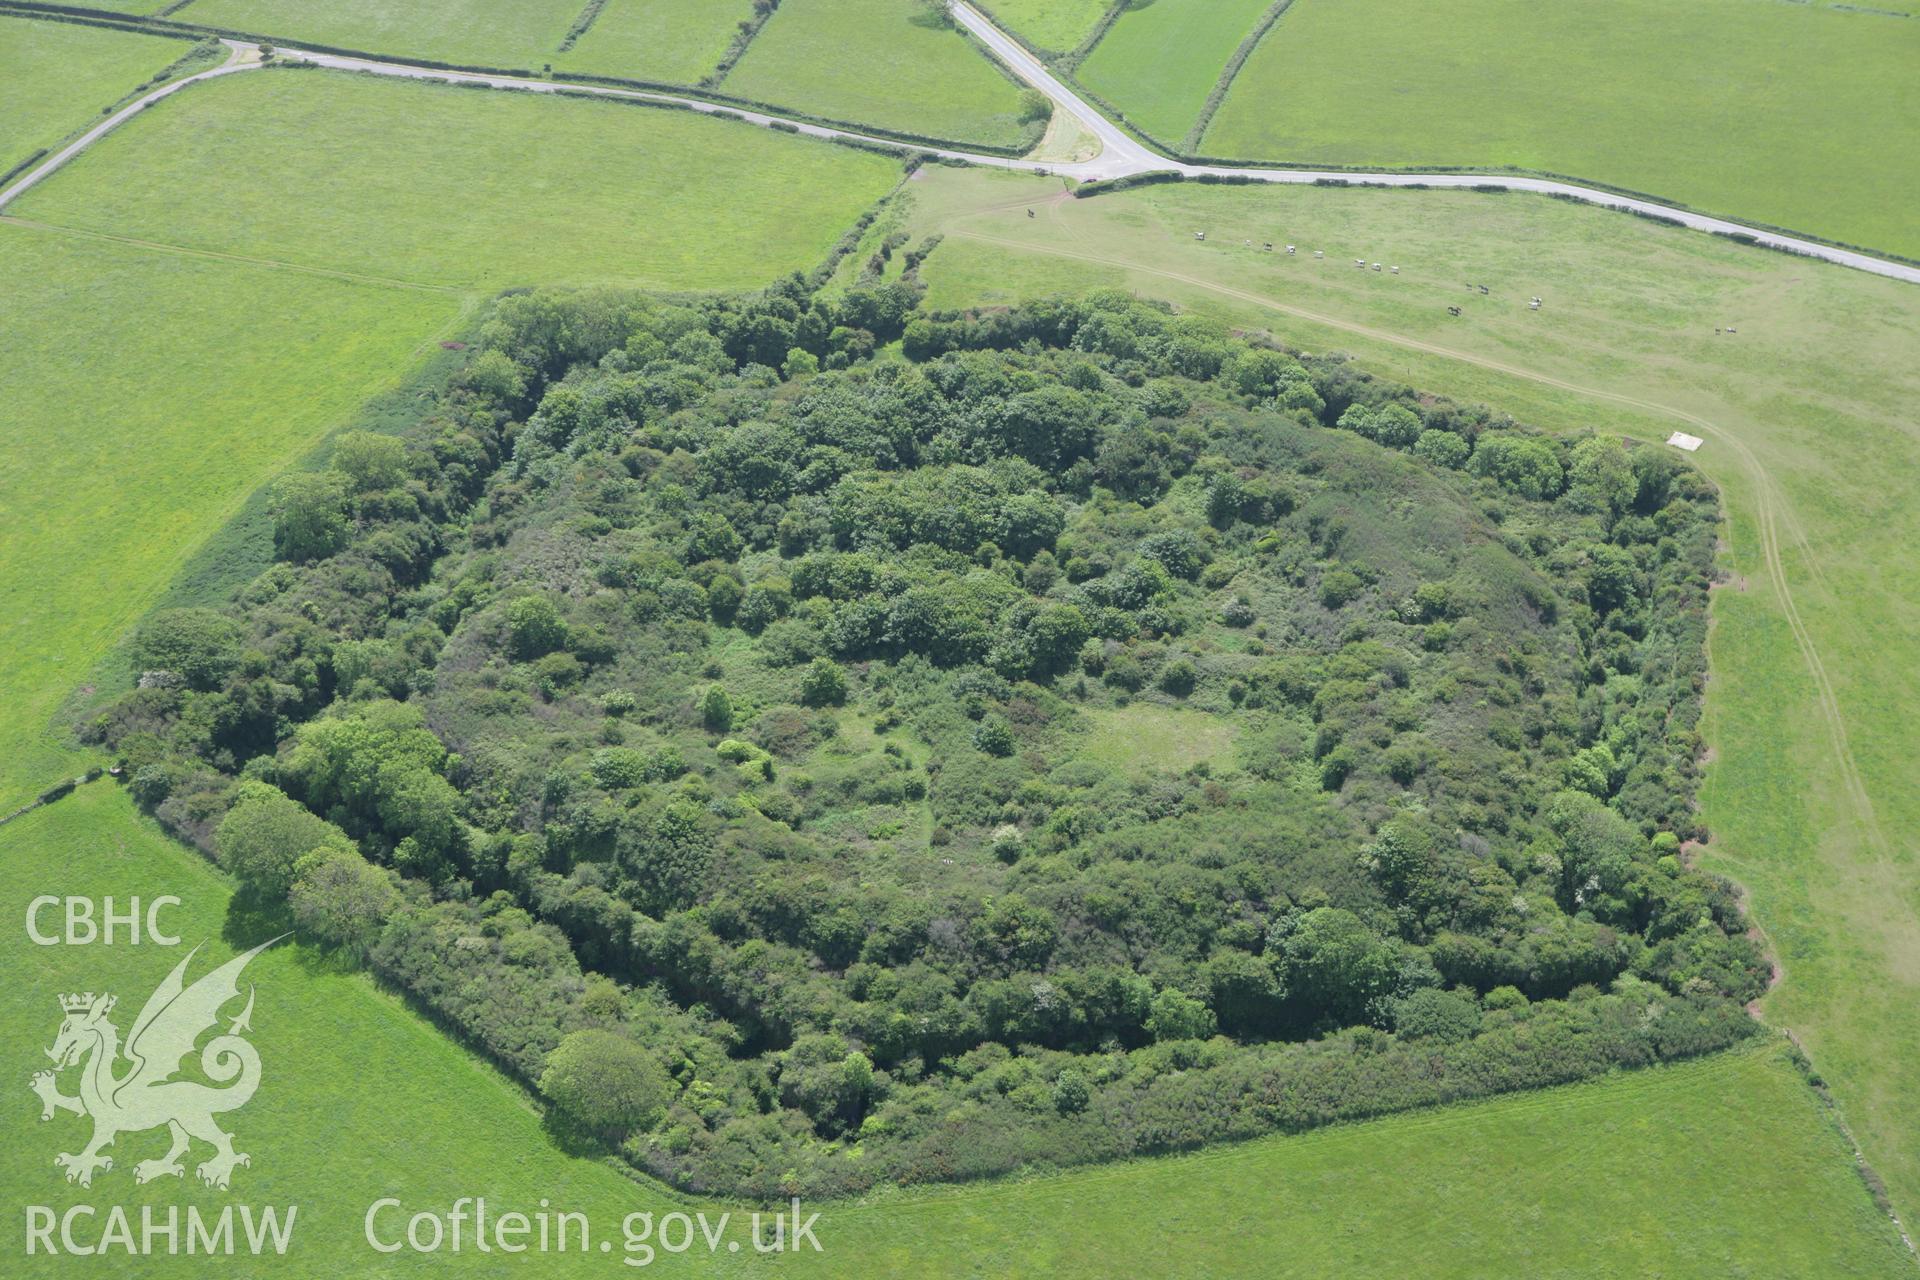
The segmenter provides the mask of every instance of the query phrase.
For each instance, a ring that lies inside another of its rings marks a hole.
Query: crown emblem
[[[71,1013],[85,1012],[91,1008],[95,998],[95,994],[89,991],[83,994],[68,994],[60,996],[60,1003],[64,1012]]]

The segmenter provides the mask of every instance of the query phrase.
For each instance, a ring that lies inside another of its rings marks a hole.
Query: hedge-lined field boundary
[[[1267,34],[1292,5],[1293,0],[1275,0],[1236,49],[1223,68],[1214,88],[1204,103],[1201,111],[1182,142],[1183,151],[1197,148],[1244,65]]]
[[[502,67],[451,62],[306,41],[294,41],[236,29],[140,18],[80,7],[40,3],[35,0],[0,0],[0,13],[49,18],[185,38],[215,37],[428,70],[523,79],[549,85],[594,85],[682,97],[859,134],[908,147],[932,147],[1016,160],[1034,145],[1011,146],[940,137],[818,115],[781,104],[729,94],[701,86],[572,72],[558,78],[528,67]]]
[[[572,49],[579,39],[589,31],[604,9],[609,0],[587,0],[587,4],[565,34],[556,49],[556,53],[565,53]]]

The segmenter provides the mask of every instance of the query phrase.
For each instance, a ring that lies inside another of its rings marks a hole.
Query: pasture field
[[[38,149],[45,148],[97,122],[103,110],[192,50],[190,42],[78,24],[0,15],[0,174],[6,171]]]
[[[1905,1255],[1848,1164],[1841,1140],[1780,1050],[1770,1046],[1556,1090],[1057,1177],[884,1197],[870,1204],[816,1206],[822,1252],[786,1256],[777,1269],[835,1277],[1168,1274],[1255,1276],[1746,1274],[1888,1277],[1905,1274]],[[122,1030],[167,970],[204,939],[188,978],[277,933],[281,922],[250,912],[209,865],[159,832],[109,783],[97,783],[0,831],[0,907],[18,920],[42,892],[181,897],[164,920],[182,947],[7,947],[0,1010],[17,1090],[0,1175],[9,1202],[63,1209],[79,1202],[218,1210],[226,1202],[299,1207],[292,1248],[272,1264],[273,1276],[520,1274],[501,1254],[374,1255],[362,1236],[366,1209],[384,1196],[443,1214],[459,1196],[485,1196],[494,1214],[541,1204],[582,1213],[616,1251],[543,1255],[541,1275],[594,1276],[620,1264],[624,1215],[706,1209],[711,1222],[730,1207],[692,1204],[555,1145],[521,1092],[368,979],[309,947],[281,944],[249,965],[263,1084],[251,1103],[223,1119],[253,1163],[235,1171],[232,1196],[169,1178],[135,1187],[130,1166],[165,1146],[158,1133],[122,1136],[115,1166],[86,1190],[64,1184],[50,1157],[84,1141],[85,1122],[65,1113],[42,1125],[25,1084],[60,1021],[55,995],[76,989],[116,993]],[[657,1254],[650,1274],[766,1274],[774,1261],[753,1256],[741,1208],[722,1231],[740,1252]],[[10,1275],[78,1275],[99,1261],[19,1258]],[[158,1256],[141,1262],[142,1277],[203,1275],[202,1259]]]
[[[820,1275],[1041,1276],[1143,1275],[1461,1279],[1491,1276],[1898,1276],[1912,1261],[1865,1195],[1837,1134],[1779,1050],[1764,1048],[1456,1109],[1427,1112],[1058,1178],[901,1198],[847,1215],[834,1229],[842,1258],[804,1256],[796,1270]]]
[[[609,0],[591,27],[569,51],[553,56],[560,73],[574,72],[693,85],[715,69],[740,23],[752,15],[752,0]]]
[[[1903,1214],[1920,1209],[1920,1126],[1906,1101],[1920,1091],[1920,880],[1913,835],[1920,822],[1910,763],[1920,749],[1920,603],[1905,585],[1920,521],[1909,497],[1920,482],[1920,432],[1910,408],[1920,397],[1920,293],[1897,282],[1561,201],[1467,192],[1165,186],[1072,202],[1055,183],[1019,175],[936,172],[914,186],[910,232],[947,236],[921,269],[934,308],[1117,285],[1193,307],[1310,350],[1350,351],[1365,368],[1465,400],[1487,403],[1546,428],[1618,432],[1658,440],[1678,428],[1708,437],[1696,460],[1721,486],[1729,511],[1728,588],[1718,593],[1706,736],[1717,752],[1702,798],[1714,839],[1698,856],[1744,883],[1785,973],[1764,1006],[1770,1019],[1798,1033]],[[1402,264],[1400,276],[1353,270],[1359,256]],[[1301,256],[1263,253],[1265,240],[1298,243]],[[1821,660],[1817,682],[1795,629]]]
[[[1599,7],[1566,0],[1466,0],[1439,6],[1412,0],[1300,0],[1278,22],[1245,65],[1200,145],[1207,156],[1362,166],[1507,166],[1548,171],[1636,190],[1722,215],[1755,220],[1881,251],[1920,255],[1920,21],[1852,10],[1730,0],[1675,5],[1656,0],[1625,0]]]
[[[846,227],[899,179],[900,162],[889,157],[679,111],[576,98],[558,99],[308,70],[268,70],[196,86],[110,135],[60,176],[12,206],[21,217],[186,246],[426,284],[492,291],[514,285],[603,283],[674,289],[747,287],[820,262]]]
[[[1156,0],[1151,5],[1123,14],[1075,72],[1080,81],[1124,114],[1126,121],[1169,146],[1177,146],[1198,118],[1228,60],[1270,6],[1273,0]]]
[[[0,298],[0,393],[8,447],[0,457],[0,704],[0,810],[6,810],[78,766],[44,731],[54,709],[161,593],[192,550],[230,516],[238,503],[414,361],[419,350],[459,318],[465,301],[448,293],[389,287],[130,246],[94,238],[0,222],[0,277],[11,282]]]
[[[955,28],[935,23],[915,0],[786,0],[765,24],[720,88],[730,94],[785,106],[818,116],[953,141],[1015,147],[1028,140],[1032,131],[1020,121],[1021,92],[988,56]]]
[[[1101,16],[1110,6],[1107,0],[991,0],[990,7],[993,17],[1007,29],[1016,32],[1038,48],[1058,53],[1074,50],[1090,32]]]
[[[175,19],[267,36],[289,44],[308,42],[376,53],[461,64],[537,70],[550,59],[583,6],[580,0],[410,0],[402,5],[383,0],[195,0]]]

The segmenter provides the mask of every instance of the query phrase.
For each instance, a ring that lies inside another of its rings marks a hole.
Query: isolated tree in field
[[[541,1092],[569,1119],[586,1130],[613,1141],[653,1126],[663,1113],[668,1100],[668,1077],[653,1054],[630,1039],[599,1028],[572,1032],[552,1051],[539,1082]]]

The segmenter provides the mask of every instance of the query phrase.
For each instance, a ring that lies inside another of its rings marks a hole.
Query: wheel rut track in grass
[[[1041,246],[960,228],[947,234],[1013,249],[1073,259],[1171,280],[1364,337],[1472,365],[1586,397],[1626,406],[1687,423],[1729,448],[1753,482],[1761,554],[1770,585],[1812,681],[1818,705],[1853,816],[1870,845],[1882,888],[1899,902],[1907,920],[1920,930],[1920,921],[1893,874],[1892,846],[1880,822],[1855,760],[1843,714],[1827,667],[1794,599],[1781,550],[1780,524],[1793,518],[1771,475],[1737,434],[1685,409],[1560,379],[1538,371],[1284,303],[1264,295],[1179,272],[1089,252]],[[1795,540],[1810,558],[1811,549],[1797,527]]]

